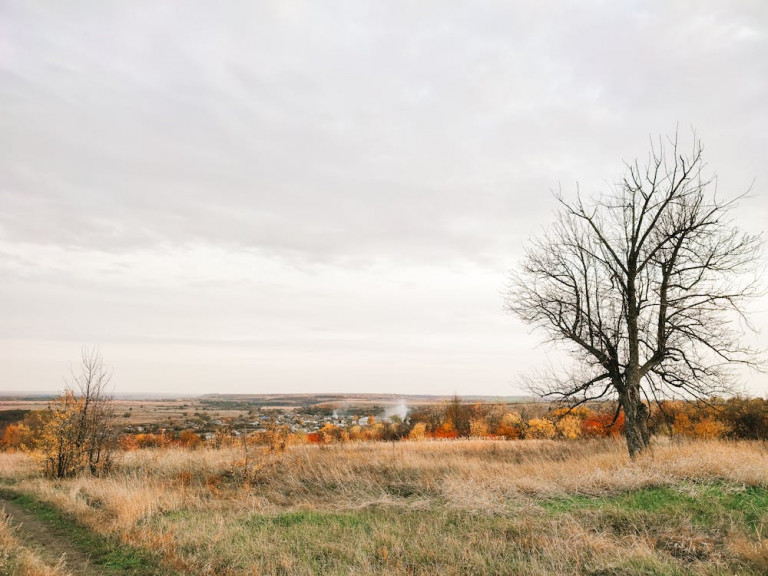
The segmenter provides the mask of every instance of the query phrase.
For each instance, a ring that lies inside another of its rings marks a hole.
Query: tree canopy
[[[744,305],[761,291],[757,263],[762,250],[762,237],[742,231],[732,220],[732,210],[741,196],[724,200],[717,194],[715,178],[706,177],[701,144],[696,138],[690,151],[683,152],[676,136],[653,145],[646,161],[627,163],[625,175],[608,192],[587,200],[579,192],[571,202],[558,193],[559,209],[556,220],[546,233],[530,242],[522,266],[513,273],[506,301],[510,312],[548,335],[549,340],[566,343],[576,364],[566,377],[550,378],[538,384],[537,391],[542,395],[561,398],[573,405],[606,397],[615,397],[626,418],[625,431],[630,455],[634,457],[648,446],[647,418],[650,403],[669,396],[705,397],[730,390],[734,364],[757,365],[756,352],[742,342],[744,329],[750,326]]]

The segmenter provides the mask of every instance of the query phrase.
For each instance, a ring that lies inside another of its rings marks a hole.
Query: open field
[[[212,417],[221,418],[228,418],[239,417],[248,410],[227,408],[215,409],[195,398],[181,398],[160,400],[142,399],[115,399],[114,408],[124,425],[149,425],[166,423],[170,421],[183,422],[187,420],[197,412],[208,412]],[[51,401],[47,398],[42,398],[37,400],[27,399],[22,400],[7,398],[0,400],[0,417],[3,411],[22,411],[45,410]]]
[[[290,447],[285,453],[251,452],[246,455],[239,448],[140,450],[122,454],[118,469],[102,479],[88,476],[56,481],[39,478],[33,461],[24,454],[0,454],[0,480],[6,496],[22,494],[20,505],[41,506],[126,549],[139,557],[148,557],[168,574],[601,574],[765,574],[768,569],[768,448],[765,443],[719,441],[657,444],[651,454],[631,463],[621,440],[570,441],[474,441],[374,443]]]

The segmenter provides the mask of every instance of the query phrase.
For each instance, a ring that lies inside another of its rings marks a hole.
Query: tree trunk
[[[625,435],[628,451],[630,456],[633,460],[645,450],[649,447],[650,437],[647,426],[647,417],[648,409],[642,401],[640,396],[639,389],[633,387],[628,390],[626,394],[621,395],[620,402],[625,415]]]
[[[638,416],[640,429],[644,444],[645,448],[650,447],[650,433],[648,429],[648,421],[650,416],[650,412],[648,407],[644,402],[640,401],[638,409]]]

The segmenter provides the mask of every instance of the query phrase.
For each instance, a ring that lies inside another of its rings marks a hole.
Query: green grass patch
[[[546,499],[540,503],[543,508],[553,514],[568,513],[583,510],[609,509],[627,512],[641,512],[664,515],[683,514],[692,518],[695,523],[707,524],[725,515],[739,515],[749,527],[754,530],[768,510],[768,489],[754,486],[746,487],[721,483],[701,484],[690,483],[673,487],[666,486],[654,487],[608,497],[593,497],[578,495],[561,498]]]
[[[246,526],[259,529],[267,529],[297,527],[321,527],[325,529],[341,528],[346,529],[354,529],[361,528],[367,531],[371,530],[370,521],[358,513],[335,513],[311,511],[295,511],[274,515],[254,515],[247,518],[244,522]]]
[[[712,555],[729,555],[725,541],[734,534],[741,534],[757,544],[768,530],[768,488],[757,486],[750,486],[721,482],[687,483],[672,486],[658,486],[611,496],[599,497],[576,496],[549,499],[539,503],[552,519],[569,514],[597,532],[610,534],[619,539],[641,535],[656,546],[661,554],[670,554],[680,559],[705,560]]]

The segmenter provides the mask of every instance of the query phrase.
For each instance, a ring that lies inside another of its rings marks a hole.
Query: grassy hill
[[[87,476],[56,482],[39,478],[28,455],[0,454],[0,478],[5,490],[52,509],[98,537],[119,544],[143,559],[149,555],[169,574],[515,574],[666,575],[765,574],[768,569],[768,456],[764,443],[719,441],[658,444],[649,455],[632,463],[621,440],[569,441],[475,441],[376,443],[291,447],[284,453],[257,452],[245,455],[241,448],[140,450],[123,454],[118,469],[101,479]]]

